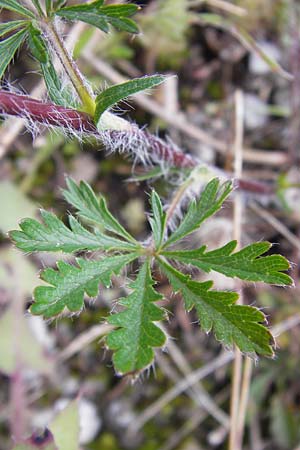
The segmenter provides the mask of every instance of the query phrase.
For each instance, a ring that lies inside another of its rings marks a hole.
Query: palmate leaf
[[[1,79],[7,67],[13,58],[17,50],[21,45],[24,41],[27,35],[27,30],[23,29],[14,34],[8,38],[0,42],[0,79]]]
[[[0,9],[4,8],[17,13],[21,15],[25,16],[31,19],[35,19],[35,17],[34,13],[22,5],[20,1],[12,0],[0,0]]]
[[[192,201],[184,218],[174,232],[173,232],[164,245],[165,248],[185,237],[194,231],[208,218],[217,212],[221,207],[223,203],[232,190],[232,182],[227,181],[221,185],[218,179],[214,177],[206,186],[201,194],[199,200]]]
[[[103,0],[98,0],[87,4],[77,5],[61,8],[55,14],[70,20],[79,20],[96,27],[107,33],[109,30],[109,25],[111,25],[119,30],[137,34],[139,31],[135,22],[129,18],[137,12],[139,8],[137,5],[131,4],[125,4],[103,5]]]
[[[63,196],[71,205],[77,209],[77,215],[82,218],[97,224],[109,231],[112,232],[130,242],[137,244],[137,242],[124,228],[109,211],[105,199],[102,197],[99,198],[88,184],[83,181],[80,182],[79,187],[72,178],[66,178],[67,190],[63,190]]]
[[[1,23],[0,26],[0,37],[4,36],[6,34],[19,28],[22,28],[27,26],[28,22],[25,20],[15,20],[17,21],[12,21],[5,23]]]
[[[156,249],[159,249],[163,241],[166,225],[166,214],[163,210],[162,204],[160,199],[157,193],[153,189],[151,196],[151,205],[153,217],[149,218],[149,222],[153,233],[153,237]]]
[[[125,99],[129,96],[136,94],[140,92],[158,85],[164,82],[166,77],[162,75],[155,75],[153,76],[147,76],[140,78],[133,79],[129,81],[116,85],[110,87],[99,94],[96,99],[96,109],[94,118],[96,125],[97,125],[103,113],[109,108],[116,104],[120,101]]]
[[[70,229],[55,215],[44,210],[40,210],[44,225],[33,219],[24,219],[20,224],[21,231],[10,231],[10,237],[18,248],[26,252],[45,251],[60,251],[69,253],[86,250],[105,250],[132,251],[136,250],[137,246],[132,243],[126,242],[104,234],[97,230],[90,232],[84,227],[71,215],[68,217]]]
[[[167,252],[163,252],[164,256],[199,268],[207,272],[213,270],[232,278],[236,277],[246,281],[261,282],[278,285],[292,285],[293,281],[288,275],[281,272],[288,270],[290,266],[287,260],[283,256],[279,255],[261,256],[271,248],[272,244],[265,242],[260,242],[251,244],[236,253],[233,252],[237,245],[237,241],[232,241],[220,248],[212,251],[206,252],[206,245],[196,250],[190,250]]]
[[[100,283],[109,288],[111,278],[113,274],[118,274],[123,267],[138,257],[134,252],[126,255],[105,257],[101,260],[95,261],[80,259],[76,259],[78,266],[74,266],[61,261],[57,263],[58,270],[54,270],[50,268],[44,270],[41,274],[41,278],[52,286],[38,286],[34,292],[34,302],[30,309],[31,313],[37,315],[43,315],[46,319],[60,314],[65,308],[70,312],[80,311],[84,303],[84,292],[90,297],[95,297],[98,293]]]
[[[108,347],[114,351],[113,359],[115,370],[121,374],[138,371],[147,367],[153,362],[154,356],[154,352],[153,348],[163,346],[166,340],[166,336],[160,328],[153,323],[162,320],[165,316],[165,312],[153,303],[161,299],[163,297],[153,289],[153,281],[151,275],[149,261],[146,261],[140,269],[137,278],[130,286],[134,290],[128,297],[121,299],[120,304],[126,308],[124,311],[114,314],[107,319],[109,323],[119,328],[114,330],[108,335],[106,340]]]
[[[264,314],[255,307],[235,304],[238,298],[238,294],[233,292],[214,291],[210,290],[213,284],[211,281],[201,283],[191,280],[189,276],[183,274],[160,258],[159,265],[168,278],[175,292],[181,292],[185,302],[185,306],[188,311],[195,307],[198,315],[201,327],[206,332],[213,331],[217,340],[230,347],[234,344],[238,346],[241,351],[250,354],[254,354],[272,356],[273,352],[271,345],[273,341],[272,336],[268,329],[263,325],[265,318]]]

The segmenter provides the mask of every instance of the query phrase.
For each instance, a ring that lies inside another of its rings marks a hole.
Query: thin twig
[[[160,396],[158,400],[152,403],[152,405],[145,410],[130,426],[128,432],[131,433],[137,433],[143,426],[147,422],[157,414],[158,414],[160,410],[175,398],[187,389],[228,363],[233,359],[233,353],[226,351],[217,358],[203,367],[196,370],[183,379],[168,391],[164,394]]]
[[[57,360],[60,362],[64,361],[80,351],[89,344],[95,340],[107,334],[115,328],[111,325],[105,324],[97,325],[90,328],[86,331],[77,336],[68,346],[57,355]]]
[[[238,440],[238,424],[239,410],[240,394],[242,374],[242,355],[239,349],[236,346],[235,351],[235,357],[233,367],[232,390],[230,407],[231,413],[231,417],[229,439],[229,450],[240,450],[240,446]],[[237,91],[235,95],[235,130],[234,153],[234,171],[235,177],[241,178],[242,174],[243,155],[244,113],[244,103],[243,94],[241,91]],[[241,239],[243,202],[239,191],[234,199],[233,239],[240,243]],[[239,303],[242,303],[242,297],[240,294]]]
[[[296,248],[300,251],[300,239],[294,234],[280,221],[269,212],[265,209],[259,206],[257,203],[252,202],[248,205],[254,212],[262,218],[268,223],[288,241]]]
[[[209,394],[208,394],[199,381],[194,387],[195,394],[197,399],[199,399],[200,403],[210,415],[216,419],[226,430],[229,426],[229,418],[227,414],[221,409],[218,406]],[[179,348],[175,344],[175,343],[169,340],[168,347],[168,351],[170,356],[181,371],[183,375],[187,376],[192,373],[192,369],[188,362]]]

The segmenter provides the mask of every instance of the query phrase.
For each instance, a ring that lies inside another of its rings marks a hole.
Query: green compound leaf
[[[11,0],[0,0],[0,9],[3,8],[7,9],[14,12],[32,19],[35,19],[35,16],[33,12],[23,6],[20,2],[21,1]]]
[[[71,205],[77,209],[78,216],[91,222],[95,223],[108,231],[112,232],[130,242],[137,244],[137,242],[124,228],[113,215],[109,211],[105,199],[102,197],[99,198],[88,184],[83,181],[82,180],[78,186],[72,178],[66,178],[67,190],[63,190],[63,196]]]
[[[159,347],[163,346],[166,340],[166,336],[160,328],[153,323],[164,319],[165,315],[164,311],[153,303],[161,299],[163,297],[153,289],[153,281],[151,275],[149,262],[147,260],[141,268],[136,279],[131,285],[133,291],[128,297],[121,299],[120,304],[126,308],[124,311],[114,314],[108,318],[108,322],[119,329],[113,330],[107,337],[106,341],[109,348],[115,351],[113,359],[115,370],[120,374],[139,371],[144,369],[152,363],[154,359],[154,347]]]
[[[149,222],[153,233],[153,237],[156,249],[159,249],[163,241],[166,225],[166,214],[164,213],[161,201],[157,193],[153,189],[151,196],[151,204],[153,215],[153,217],[149,218]]]
[[[268,242],[260,242],[251,244],[236,253],[233,252],[237,245],[237,241],[232,241],[220,248],[212,251],[206,252],[206,245],[196,250],[192,250],[168,252],[163,253],[167,258],[174,259],[183,263],[195,266],[208,273],[213,270],[232,278],[236,277],[246,281],[261,282],[278,285],[292,285],[293,281],[288,275],[281,272],[290,269],[289,263],[283,256],[279,255],[261,256],[269,250],[272,245]]]
[[[3,41],[0,42],[0,79],[1,79],[7,67],[13,58],[17,50],[21,45],[25,39],[27,35],[27,29],[21,30],[11,36]]]
[[[136,94],[140,92],[158,85],[165,81],[166,76],[160,75],[156,75],[152,76],[147,76],[140,78],[133,79],[129,81],[110,87],[99,94],[96,99],[96,109],[94,119],[97,126],[102,114],[109,108],[116,104],[120,101],[125,99],[129,96]]]
[[[273,340],[272,336],[268,329],[263,325],[265,318],[264,314],[255,307],[235,304],[238,298],[238,294],[233,292],[214,291],[210,290],[213,284],[211,281],[201,283],[191,280],[189,276],[182,274],[166,262],[160,259],[159,265],[168,278],[175,292],[181,292],[185,302],[185,306],[188,311],[195,308],[199,317],[200,325],[205,332],[213,331],[217,340],[228,346],[237,345],[241,351],[250,354],[273,356],[272,346]]]
[[[0,37],[1,37],[10,32],[22,27],[23,29],[26,25],[27,27],[28,22],[25,20],[19,20],[15,21],[11,21],[6,23],[1,23],[0,26]],[[1,42],[0,45],[1,47]]]
[[[63,8],[57,11],[56,14],[69,20],[79,20],[96,27],[107,33],[109,30],[109,24],[119,30],[137,34],[139,30],[135,22],[129,18],[137,12],[139,8],[137,5],[131,4],[120,4],[103,6],[103,0],[95,1],[88,4],[78,5]]]
[[[231,181],[227,181],[220,186],[220,182],[217,178],[213,178],[206,186],[201,194],[200,198],[196,201],[192,201],[185,216],[173,234],[169,238],[163,247],[167,247],[188,235],[194,231],[208,218],[217,212],[221,207],[223,203],[232,190],[232,185]]]
[[[10,231],[10,237],[18,248],[26,252],[45,251],[60,251],[69,253],[86,250],[105,250],[110,251],[114,250],[123,251],[133,251],[137,249],[136,245],[132,243],[126,242],[120,240],[104,234],[97,230],[90,232],[84,227],[71,215],[68,217],[70,229],[55,215],[41,209],[41,215],[45,224],[42,224],[33,219],[24,219],[20,224],[21,231]]]
[[[31,313],[37,315],[43,315],[46,319],[60,314],[65,308],[70,312],[80,311],[83,307],[84,303],[84,292],[90,297],[95,297],[98,293],[100,283],[109,288],[111,278],[113,274],[118,274],[123,267],[138,257],[135,253],[125,255],[106,257],[97,261],[93,261],[81,259],[76,259],[78,267],[66,263],[62,261],[57,262],[58,271],[48,268],[41,273],[41,279],[52,286],[38,286],[34,292],[34,299],[35,303],[30,308]]]

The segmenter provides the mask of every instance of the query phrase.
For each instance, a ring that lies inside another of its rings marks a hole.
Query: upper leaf
[[[99,284],[100,283],[109,288],[111,277],[113,273],[118,274],[125,265],[137,258],[137,254],[133,253],[127,255],[106,257],[100,260],[96,261],[77,259],[78,267],[66,263],[60,260],[57,264],[58,270],[46,269],[41,273],[41,278],[52,286],[38,286],[34,292],[34,302],[30,309],[31,313],[37,315],[43,315],[46,319],[60,314],[66,308],[71,312],[79,311],[83,308],[84,293],[86,292],[89,297],[94,297],[98,294]]]
[[[233,253],[238,241],[232,241],[220,248],[206,253],[206,245],[196,250],[191,250],[168,252],[162,253],[167,257],[199,268],[207,272],[213,270],[232,278],[237,277],[243,280],[258,282],[257,281],[278,285],[292,285],[293,281],[288,275],[281,272],[287,270],[291,267],[288,262],[282,255],[260,256],[269,250],[272,245],[267,242],[260,242],[251,244],[236,253]]]
[[[161,75],[156,75],[152,76],[148,76],[140,78],[133,79],[129,81],[110,87],[99,94],[96,99],[96,109],[94,119],[97,126],[102,114],[107,110],[107,109],[128,97],[144,90],[158,85],[165,81],[165,76]]]
[[[122,312],[114,314],[107,319],[109,323],[119,328],[111,332],[107,337],[106,341],[109,348],[115,351],[113,358],[114,366],[117,372],[121,374],[138,371],[145,368],[151,364],[154,358],[154,354],[153,347],[159,347],[163,346],[166,340],[166,336],[160,328],[153,323],[164,319],[165,315],[164,311],[152,303],[161,299],[163,297],[153,289],[153,281],[151,275],[149,262],[147,260],[141,268],[136,279],[131,285],[133,291],[128,297],[121,299],[120,304],[126,308]]]
[[[12,0],[0,0],[0,8],[4,8],[12,11],[32,19],[36,19],[34,13],[22,5],[20,1]]]
[[[199,316],[200,325],[206,333],[213,330],[217,340],[228,346],[237,345],[242,352],[272,356],[273,352],[271,345],[273,341],[272,336],[268,329],[261,324],[265,322],[265,315],[255,307],[235,304],[238,298],[238,294],[233,292],[228,292],[214,291],[210,290],[213,284],[211,281],[201,283],[191,280],[189,276],[182,274],[166,262],[160,259],[159,264],[161,268],[168,278],[175,292],[181,292],[185,302],[186,309],[191,310],[194,306]]]
[[[18,20],[16,21],[12,21],[0,24],[0,37],[1,37],[10,32],[22,27],[27,26],[27,23],[29,23],[25,20]],[[0,44],[1,46],[1,42]]]
[[[232,183],[228,181],[221,185],[218,179],[214,177],[206,186],[201,194],[199,200],[192,201],[188,208],[188,210],[182,221],[177,228],[164,245],[164,247],[167,247],[193,232],[199,227],[201,223],[214,214],[220,209],[223,203],[232,190]]]
[[[70,20],[79,20],[94,26],[107,33],[110,25],[120,30],[132,33],[138,33],[139,31],[137,26],[133,20],[128,18],[136,13],[139,8],[137,5],[131,4],[118,5],[118,4],[103,6],[103,0],[98,0],[87,4],[77,5],[61,8],[55,14]]]
[[[78,210],[77,214],[82,218],[97,224],[101,226],[105,229],[118,235],[130,242],[136,243],[137,241],[132,237],[109,211],[105,199],[102,197],[98,198],[90,186],[82,180],[78,186],[72,178],[67,178],[66,182],[68,189],[63,191],[63,195],[68,202]]]
[[[151,204],[153,215],[153,217],[149,218],[149,221],[152,229],[154,241],[157,250],[160,247],[163,241],[166,225],[166,213],[164,213],[161,201],[157,193],[153,189],[151,196]]]
[[[104,234],[97,230],[92,233],[80,224],[73,216],[69,215],[69,228],[58,218],[53,214],[41,209],[41,214],[45,225],[33,219],[24,219],[20,224],[21,231],[11,231],[10,236],[18,248],[26,252],[43,251],[62,251],[68,253],[85,250],[106,250],[133,251],[138,248],[135,244],[123,241]]]
[[[13,58],[17,50],[23,42],[27,35],[27,29],[22,29],[5,40],[0,42],[0,79],[1,79],[7,67]]]

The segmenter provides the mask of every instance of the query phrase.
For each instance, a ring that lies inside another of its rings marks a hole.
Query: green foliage
[[[111,278],[113,274],[118,274],[124,266],[128,264],[138,256],[134,252],[130,254],[119,256],[104,257],[97,261],[87,260],[79,258],[76,260],[77,266],[71,265],[59,260],[57,264],[58,271],[50,268],[43,270],[40,278],[52,286],[38,286],[34,292],[34,302],[30,309],[32,314],[43,315],[46,319],[60,314],[66,307],[69,312],[75,312],[79,311],[83,308],[84,292],[90,297],[97,297],[100,282],[106,287],[109,287]]]
[[[83,181],[81,181],[78,187],[72,178],[67,178],[66,182],[68,189],[63,191],[63,194],[65,198],[71,205],[77,209],[77,213],[79,217],[101,226],[102,228],[111,232],[121,237],[127,241],[136,244],[136,240],[132,237],[109,211],[104,197],[97,198],[97,196],[88,184]]]
[[[219,180],[216,178],[209,182],[203,191],[199,200],[192,201],[185,216],[180,224],[164,245],[164,247],[170,246],[170,245],[187,236],[194,231],[208,218],[217,212],[221,207],[223,203],[232,190],[232,182],[226,181],[221,187]]]
[[[69,87],[63,87],[60,79],[52,63],[51,57],[49,54],[49,50],[43,37],[42,32],[30,23],[29,30],[28,43],[32,54],[40,64],[41,69],[50,99],[59,105],[76,108],[78,105],[72,97]]]
[[[108,318],[108,322],[116,327],[107,337],[107,346],[115,352],[113,358],[116,371],[121,374],[139,371],[150,365],[154,358],[154,348],[164,346],[166,336],[155,323],[162,320],[166,314],[156,303],[162,296],[154,290],[151,269],[155,261],[167,277],[174,291],[182,294],[187,312],[194,308],[197,312],[200,324],[205,332],[213,331],[217,339],[227,346],[237,345],[244,353],[272,356],[272,336],[266,327],[264,314],[255,307],[236,304],[239,295],[234,292],[212,290],[213,281],[201,282],[193,281],[189,275],[180,272],[171,265],[170,260],[191,265],[207,272],[214,270],[229,276],[249,281],[260,281],[282,285],[292,285],[292,279],[284,273],[289,267],[287,260],[279,255],[262,256],[271,247],[267,242],[254,243],[235,253],[236,241],[232,241],[218,249],[207,252],[205,246],[195,250],[166,250],[170,245],[181,240],[192,232],[205,220],[219,210],[232,188],[230,182],[220,185],[219,180],[213,179],[207,184],[198,200],[192,201],[177,229],[167,238],[166,231],[167,216],[157,193],[152,191],[150,202],[152,211],[149,221],[152,229],[152,237],[144,243],[138,243],[109,211],[103,197],[99,198],[87,183],[82,182],[78,186],[72,179],[67,178],[67,189],[63,191],[64,198],[77,210],[78,218],[87,222],[90,230],[69,214],[69,227],[54,215],[45,211],[41,212],[43,223],[29,218],[20,223],[21,231],[12,231],[10,235],[17,247],[27,252],[36,251],[61,251],[72,253],[85,250],[102,251],[105,255],[96,260],[78,258],[75,266],[61,261],[57,263],[57,270],[49,268],[41,272],[41,278],[48,284],[37,287],[34,292],[34,301],[30,311],[48,318],[56,316],[64,311],[77,312],[83,308],[84,296],[95,297],[98,293],[100,282],[108,288],[113,274],[117,275],[126,266],[136,259],[142,260],[135,281],[128,286],[133,290],[126,298],[122,298],[119,303],[124,309]],[[101,227],[94,230],[91,225]]]
[[[135,281],[129,285],[134,291],[127,297],[119,300],[119,304],[126,308],[122,312],[114,314],[108,318],[108,322],[118,328],[112,331],[107,337],[106,341],[109,348],[115,351],[113,358],[114,366],[117,372],[121,374],[138,371],[146,367],[151,364],[154,358],[154,354],[153,347],[160,347],[164,345],[166,337],[162,330],[152,322],[161,321],[164,317],[164,311],[152,303],[162,299],[163,296],[157,293],[153,288],[153,281],[151,275],[149,261],[146,261],[142,266]]]
[[[22,5],[21,2],[14,0],[0,0],[0,8],[4,8],[22,15],[31,19],[35,19],[35,17],[34,13]]]
[[[104,1],[102,0],[97,0],[87,4],[81,4],[62,8],[57,10],[54,14],[69,20],[79,20],[96,27],[107,33],[110,25],[119,30],[126,31],[130,33],[138,33],[139,31],[137,26],[133,20],[129,18],[137,12],[139,6],[132,4],[127,4],[103,5]]]
[[[217,339],[227,346],[237,345],[242,352],[272,356],[273,353],[271,345],[272,341],[272,336],[268,329],[261,324],[265,322],[265,315],[255,307],[239,305],[235,304],[238,298],[238,294],[233,292],[221,292],[209,290],[213,287],[213,281],[201,282],[192,281],[189,276],[182,274],[173,267],[161,259],[159,261],[160,267],[167,276],[175,292],[181,292],[185,301],[185,306],[188,311],[195,308],[199,317],[200,324],[203,330],[208,333],[213,330]]]
[[[29,34],[28,43],[32,54],[39,62],[43,64],[47,62],[48,60],[48,54],[47,47],[42,37],[42,33],[35,27],[31,24],[30,23],[29,30]]]
[[[96,99],[96,110],[94,119],[96,124],[98,124],[102,114],[109,108],[114,105],[130,96],[145,90],[151,88],[160,84],[165,81],[165,76],[159,75],[154,75],[130,80],[130,81],[115,85],[105,90],[98,95]]]
[[[22,29],[4,40],[0,42],[0,79],[1,79],[7,67],[13,58],[17,50],[22,44],[27,36],[27,29]]]
[[[1,23],[0,26],[0,37],[4,36],[6,34],[12,32],[10,31],[14,31],[19,28],[23,28],[27,25],[27,21],[25,20],[15,20],[17,21],[13,21],[5,23]],[[1,47],[1,42],[0,45]]]
[[[43,210],[40,211],[45,225],[33,219],[24,219],[20,224],[21,231],[12,231],[10,234],[11,239],[15,242],[19,249],[27,252],[44,251],[61,251],[67,253],[71,253],[86,250],[104,250],[133,251],[138,248],[135,244],[128,242],[122,241],[111,236],[106,235],[97,230],[89,231],[83,226],[71,215],[68,217],[70,229],[59,219],[53,214]]]
[[[186,264],[195,266],[208,273],[213,270],[232,278],[237,277],[243,280],[256,282],[258,281],[278,285],[291,285],[293,282],[291,278],[282,272],[289,269],[289,264],[287,260],[280,255],[261,256],[270,249],[272,245],[268,242],[260,242],[251,244],[239,251],[234,253],[233,252],[237,245],[237,241],[232,241],[220,248],[206,253],[206,245],[196,250],[192,250],[167,252],[162,253],[167,257]]]
[[[166,213],[164,213],[162,204],[160,199],[157,193],[153,190],[151,194],[151,208],[154,216],[149,218],[149,222],[152,230],[154,242],[157,250],[161,247],[163,241],[166,228]]]

